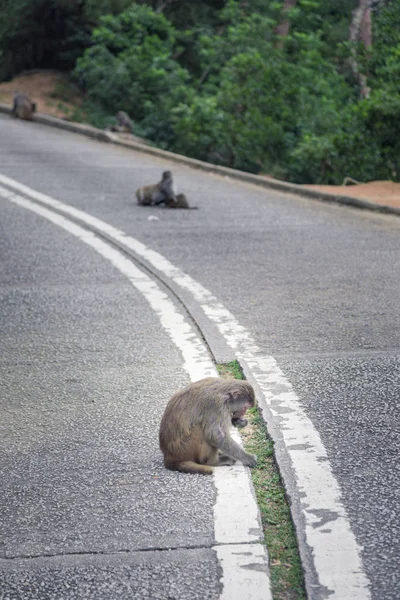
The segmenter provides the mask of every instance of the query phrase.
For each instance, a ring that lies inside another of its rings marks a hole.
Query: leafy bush
[[[0,19],[0,77],[8,77],[22,69],[41,67],[68,69],[75,64],[73,78],[86,93],[84,108],[85,118],[102,127],[110,121],[118,110],[126,110],[134,120],[136,133],[152,140],[160,146],[198,158],[254,172],[262,172],[299,183],[341,183],[346,175],[363,181],[378,178],[400,178],[400,132],[400,2],[383,2],[374,4],[373,48],[357,52],[359,67],[366,76],[371,92],[368,98],[361,99],[349,59],[351,48],[348,42],[350,19],[358,0],[338,0],[334,4],[317,0],[299,0],[286,16],[282,12],[283,2],[220,0],[165,2],[157,0],[55,0],[3,0],[6,11]],[[276,27],[288,16],[290,20],[290,33],[283,39],[277,36]]]
[[[189,73],[173,59],[173,51],[176,35],[174,27],[162,14],[158,14],[145,6],[133,5],[131,8],[117,16],[108,16],[100,18],[100,26],[93,31],[92,45],[77,62],[73,75],[82,87],[86,90],[88,99],[99,104],[112,113],[122,110],[128,112],[135,121],[140,121],[148,136],[162,143],[167,143],[173,136],[171,128],[171,112],[177,104],[184,101],[188,94]]]

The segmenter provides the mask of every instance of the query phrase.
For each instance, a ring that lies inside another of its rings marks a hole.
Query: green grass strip
[[[266,545],[268,550],[272,592],[274,600],[306,600],[303,575],[294,528],[286,495],[274,457],[273,441],[268,434],[264,423],[256,406],[247,412],[248,425],[240,431],[244,446],[247,451],[257,455],[258,459],[257,467],[251,470],[252,479],[261,516]],[[243,373],[237,360],[229,363],[216,366],[221,377],[228,378],[244,379]]]

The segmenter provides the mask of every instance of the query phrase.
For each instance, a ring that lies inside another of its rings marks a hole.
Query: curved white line
[[[222,566],[221,582],[224,586],[219,600],[272,600],[270,588],[267,554],[265,548],[260,544],[253,544],[263,538],[258,508],[253,494],[251,481],[248,470],[240,464],[229,467],[223,467],[214,469],[214,480],[217,490],[217,496],[214,509],[215,542],[220,545],[213,547]],[[179,312],[170,298],[150,277],[135,266],[129,258],[94,234],[55,212],[35,203],[0,186],[0,196],[19,206],[32,211],[68,232],[95,250],[121,272],[146,299],[159,318],[160,322],[182,354],[184,367],[192,382],[205,377],[218,375],[215,367],[203,342],[186,318]],[[257,572],[251,565],[258,564]],[[240,444],[240,439],[236,432],[236,439]]]

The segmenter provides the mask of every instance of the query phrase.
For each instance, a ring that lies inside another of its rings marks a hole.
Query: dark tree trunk
[[[350,66],[354,76],[358,83],[360,88],[360,93],[361,97],[366,98],[370,95],[370,89],[367,84],[367,80],[366,75],[360,72],[355,44],[361,41],[367,49],[372,45],[371,9],[374,0],[359,0],[359,6],[353,11],[349,34],[349,41],[353,43],[354,45],[351,51]]]
[[[290,28],[290,21],[288,18],[284,18],[284,20],[276,27],[275,32],[280,39],[277,43],[278,48],[283,46],[284,38],[288,35]],[[283,14],[287,13],[290,9],[296,6],[298,0],[284,0],[284,4],[282,10]]]

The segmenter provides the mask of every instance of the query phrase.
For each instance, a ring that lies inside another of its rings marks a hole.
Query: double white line
[[[272,598],[270,590],[268,564],[265,548],[261,543],[263,536],[257,507],[252,490],[248,470],[238,463],[235,467],[215,469],[214,479],[217,490],[217,497],[214,509],[215,540],[217,545],[213,547],[221,564],[223,590],[219,600],[268,600]],[[161,324],[181,352],[183,359],[183,367],[193,382],[204,377],[219,375],[203,341],[187,318],[178,310],[175,304],[153,279],[137,268],[127,256],[91,231],[82,227],[75,222],[48,208],[45,205],[70,214],[110,235],[117,235],[120,242],[122,233],[96,219],[30,189],[15,181],[0,175],[1,182],[31,198],[24,197],[0,185],[0,196],[21,207],[31,210],[74,236],[95,250],[121,272],[146,299],[159,318]]]
[[[258,391],[258,403],[275,430],[276,449],[278,457],[289,459],[280,464],[284,478],[298,485],[287,485],[292,502],[299,512],[294,516],[302,560],[305,567],[306,585],[309,599],[350,600],[366,600],[370,598],[369,583],[362,566],[361,550],[352,531],[341,497],[341,492],[320,437],[274,358],[263,353],[246,330],[212,293],[157,252],[152,250],[139,241],[95,217],[34,190],[0,174],[0,182],[9,188],[0,187],[0,196],[37,213],[74,235],[97,251],[119,269],[146,298],[159,317],[162,324],[182,353],[186,370],[193,381],[215,373],[215,368],[204,345],[191,325],[176,308],[174,304],[152,279],[134,266],[124,254],[98,237],[93,230],[132,252],[194,299],[206,316],[217,328],[241,364],[245,365]],[[224,588],[221,598],[228,600],[267,600],[271,598],[266,556],[260,543],[260,529],[257,511],[251,492],[249,478],[244,467],[236,467],[235,475],[240,474],[240,481],[233,475],[229,481],[229,469],[217,469],[215,478],[218,494],[215,510],[215,523],[216,551],[222,563]],[[76,224],[76,220],[92,229],[89,231]],[[232,501],[236,497],[238,506]]]

